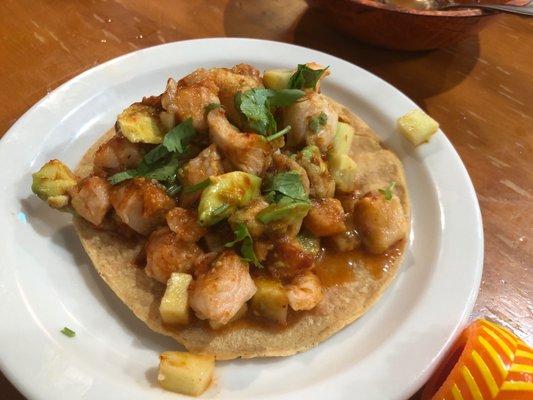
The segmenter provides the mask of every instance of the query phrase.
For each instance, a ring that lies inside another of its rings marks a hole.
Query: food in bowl
[[[409,9],[424,10],[428,10],[436,8],[437,3],[433,0],[383,0],[382,3],[399,7]]]
[[[264,76],[253,66],[242,64],[229,68],[199,69],[178,80],[168,79],[164,92],[128,106],[118,117],[115,126],[89,149],[74,172],[59,160],[51,160],[33,175],[32,190],[53,208],[73,212],[77,234],[100,276],[135,315],[155,331],[174,338],[194,354],[222,359],[285,356],[310,349],[361,316],[376,302],[397,273],[406,247],[409,230],[409,201],[402,163],[394,153],[384,148],[371,128],[350,110],[320,92],[320,83],[331,71],[310,62],[295,69],[265,71]],[[172,360],[196,363],[196,359],[180,354],[167,354],[161,359],[164,368],[160,375],[169,389],[195,394],[204,390],[211,375],[197,376],[197,386],[180,387],[189,370],[172,368]],[[213,358],[201,358],[200,362],[210,364]]]

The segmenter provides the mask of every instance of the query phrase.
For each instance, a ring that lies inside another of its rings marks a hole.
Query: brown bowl
[[[370,0],[309,0],[310,5],[315,6],[322,9],[328,21],[334,26],[364,42],[391,49],[406,50],[414,51],[435,49],[449,46],[479,31],[494,13],[475,9],[468,9],[444,11],[426,11],[400,8]]]

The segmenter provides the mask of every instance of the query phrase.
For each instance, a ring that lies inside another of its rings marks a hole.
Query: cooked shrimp
[[[215,92],[210,88],[199,83],[188,86],[179,86],[173,79],[169,79],[167,83],[166,89],[162,97],[162,102],[163,108],[167,111],[175,113],[179,120],[184,120],[188,118],[192,118],[192,122],[195,129],[200,132],[207,132],[206,107],[212,103],[221,103]]]
[[[215,144],[212,144],[200,152],[197,157],[190,160],[180,171],[180,180],[184,186],[190,186],[201,182],[212,176],[216,176],[224,173],[224,169],[221,157]],[[186,193],[182,193],[180,200],[180,204],[186,207],[192,206],[195,201],[199,199],[202,191],[195,191],[197,192]]]
[[[167,228],[163,227],[155,231],[151,234],[145,247],[147,261],[145,271],[147,275],[163,283],[167,282],[173,272],[188,272],[192,267],[197,258],[203,254],[203,253],[196,243],[183,241],[179,240],[178,236]]]
[[[270,272],[276,277],[285,279],[294,277],[314,267],[314,256],[304,249],[301,243],[296,238],[284,237],[284,238],[273,243],[273,247],[268,254],[268,256],[266,264]]]
[[[361,239],[359,233],[355,227],[353,219],[353,214],[349,212],[345,217],[346,230],[344,232],[340,233],[330,236],[330,240],[337,250],[343,252],[347,251],[351,251],[357,248],[361,245]]]
[[[338,114],[329,103],[326,97],[318,93],[310,91],[298,101],[288,107],[284,111],[284,126],[290,125],[292,128],[287,137],[287,144],[291,147],[299,147],[304,144],[312,145],[316,145],[322,153],[326,153],[335,135],[338,121]],[[320,115],[323,112],[327,118],[325,125],[319,127],[319,131],[315,132],[310,129],[309,125],[312,118]]]
[[[100,225],[103,221],[107,213],[111,207],[110,198],[111,186],[106,179],[97,176],[93,176],[83,180],[75,187],[70,191],[71,199],[71,204],[75,211],[82,217],[95,225]]]
[[[363,244],[368,251],[375,254],[380,254],[384,252],[392,245],[405,236],[408,228],[408,222],[403,210],[399,197],[394,194],[389,201],[380,193],[370,193],[362,198],[355,206],[354,215],[355,222],[361,236]]]
[[[186,209],[178,207],[175,207],[168,212],[166,216],[166,220],[169,227],[176,235],[177,239],[187,242],[195,242],[205,235],[207,229],[198,225],[198,216],[195,210]]]
[[[272,156],[273,164],[275,168],[276,172],[287,171],[295,171],[299,173],[301,178],[302,184],[306,193],[309,194],[310,190],[310,181],[305,169],[296,161],[290,157],[281,153],[277,153]]]
[[[222,324],[226,324],[256,292],[256,287],[249,273],[249,269],[248,264],[241,259],[235,252],[228,250],[220,254],[207,273],[200,275],[195,282],[189,295],[189,299],[190,305],[200,319],[205,319]]]
[[[271,154],[273,151],[272,147],[266,142],[262,136],[252,133],[242,133],[226,119],[224,109],[218,108],[209,112],[207,119],[208,120],[210,136],[213,141],[236,169],[257,175],[262,175],[271,163]]]
[[[310,310],[320,303],[324,296],[320,281],[314,273],[309,271],[304,274],[300,275],[293,279],[290,285],[287,286],[287,295],[290,307],[295,311],[306,310]]]
[[[96,152],[94,158],[94,169],[106,172],[111,174],[114,173],[137,167],[142,160],[145,152],[141,144],[132,143],[124,137],[120,136],[115,136],[100,146]]]
[[[235,107],[234,100],[236,93],[263,86],[259,71],[255,68],[246,64],[239,64],[230,69],[226,68],[215,68],[208,70],[201,68],[181,79],[177,83],[178,92],[182,88],[196,86],[200,85],[216,95],[218,101],[210,101],[213,102],[220,102],[226,110],[230,121],[238,126],[242,126],[240,114]],[[165,101],[163,105],[165,108]]]
[[[344,220],[344,211],[340,202],[340,201],[335,198],[323,198],[325,199],[313,200],[312,203],[312,207],[303,221],[303,226],[311,233],[315,236],[320,237],[335,235],[346,231],[346,226]]]
[[[193,267],[192,271],[194,276],[197,277],[206,273],[210,270],[211,264],[215,261],[219,254],[219,252],[209,252],[203,254],[196,258]]]
[[[175,206],[175,202],[168,196],[160,185],[144,178],[136,178],[118,185],[114,190],[111,196],[111,203],[121,221],[140,234],[147,235],[158,225],[163,223],[166,212]]]
[[[224,68],[214,68],[209,71],[211,78],[218,88],[218,96],[227,113],[229,120],[238,126],[242,128],[241,114],[236,110],[234,99],[237,92],[244,92],[250,89],[255,88],[263,87],[262,80],[260,76],[260,72],[255,68],[246,64],[239,64],[230,69]]]

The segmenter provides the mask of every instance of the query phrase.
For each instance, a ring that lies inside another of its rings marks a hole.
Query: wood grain
[[[223,36],[257,37],[292,42],[331,53],[363,67],[386,80],[408,95],[438,121],[461,156],[473,180],[482,209],[485,237],[485,267],[481,290],[472,318],[484,316],[509,327],[529,343],[533,343],[533,311],[531,292],[533,281],[529,268],[533,260],[533,109],[533,69],[531,46],[533,42],[533,21],[527,18],[504,15],[496,17],[481,33],[449,48],[426,53],[405,53],[379,49],[363,45],[327,27],[320,12],[308,8],[304,0],[212,0],[164,0],[156,1],[142,0],[72,1],[62,0],[4,0],[0,6],[0,101],[3,109],[0,115],[0,134],[4,133],[31,105],[62,83],[93,66],[130,51],[162,43],[192,38]],[[0,374],[0,391],[2,399],[22,399],[21,395]]]

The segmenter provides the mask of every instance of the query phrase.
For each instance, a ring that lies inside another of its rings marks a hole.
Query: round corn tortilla
[[[315,309],[301,313],[299,318],[284,328],[274,329],[238,321],[231,326],[220,330],[212,330],[204,324],[194,324],[180,328],[164,326],[159,315],[159,305],[166,286],[148,276],[135,262],[145,240],[127,239],[111,232],[96,229],[82,218],[74,217],[74,225],[82,243],[100,276],[115,293],[133,312],[140,319],[156,332],[173,337],[193,353],[211,354],[221,360],[258,357],[287,356],[307,350],[323,341],[364,314],[378,299],[394,278],[400,266],[407,241],[403,240],[399,250],[400,255],[390,264],[386,273],[377,278],[364,264],[354,266],[354,279],[325,289],[324,299]],[[409,205],[403,168],[396,155],[382,147],[377,137],[367,124],[343,106],[330,99],[332,105],[339,112],[339,120],[351,124],[355,129],[355,136],[350,155],[357,163],[359,188],[363,193],[385,187],[392,181],[396,182],[395,191],[402,203],[406,217],[410,217]],[[100,144],[112,136],[115,131],[110,131],[86,153],[76,172],[79,176],[86,176],[91,172],[94,153]]]

